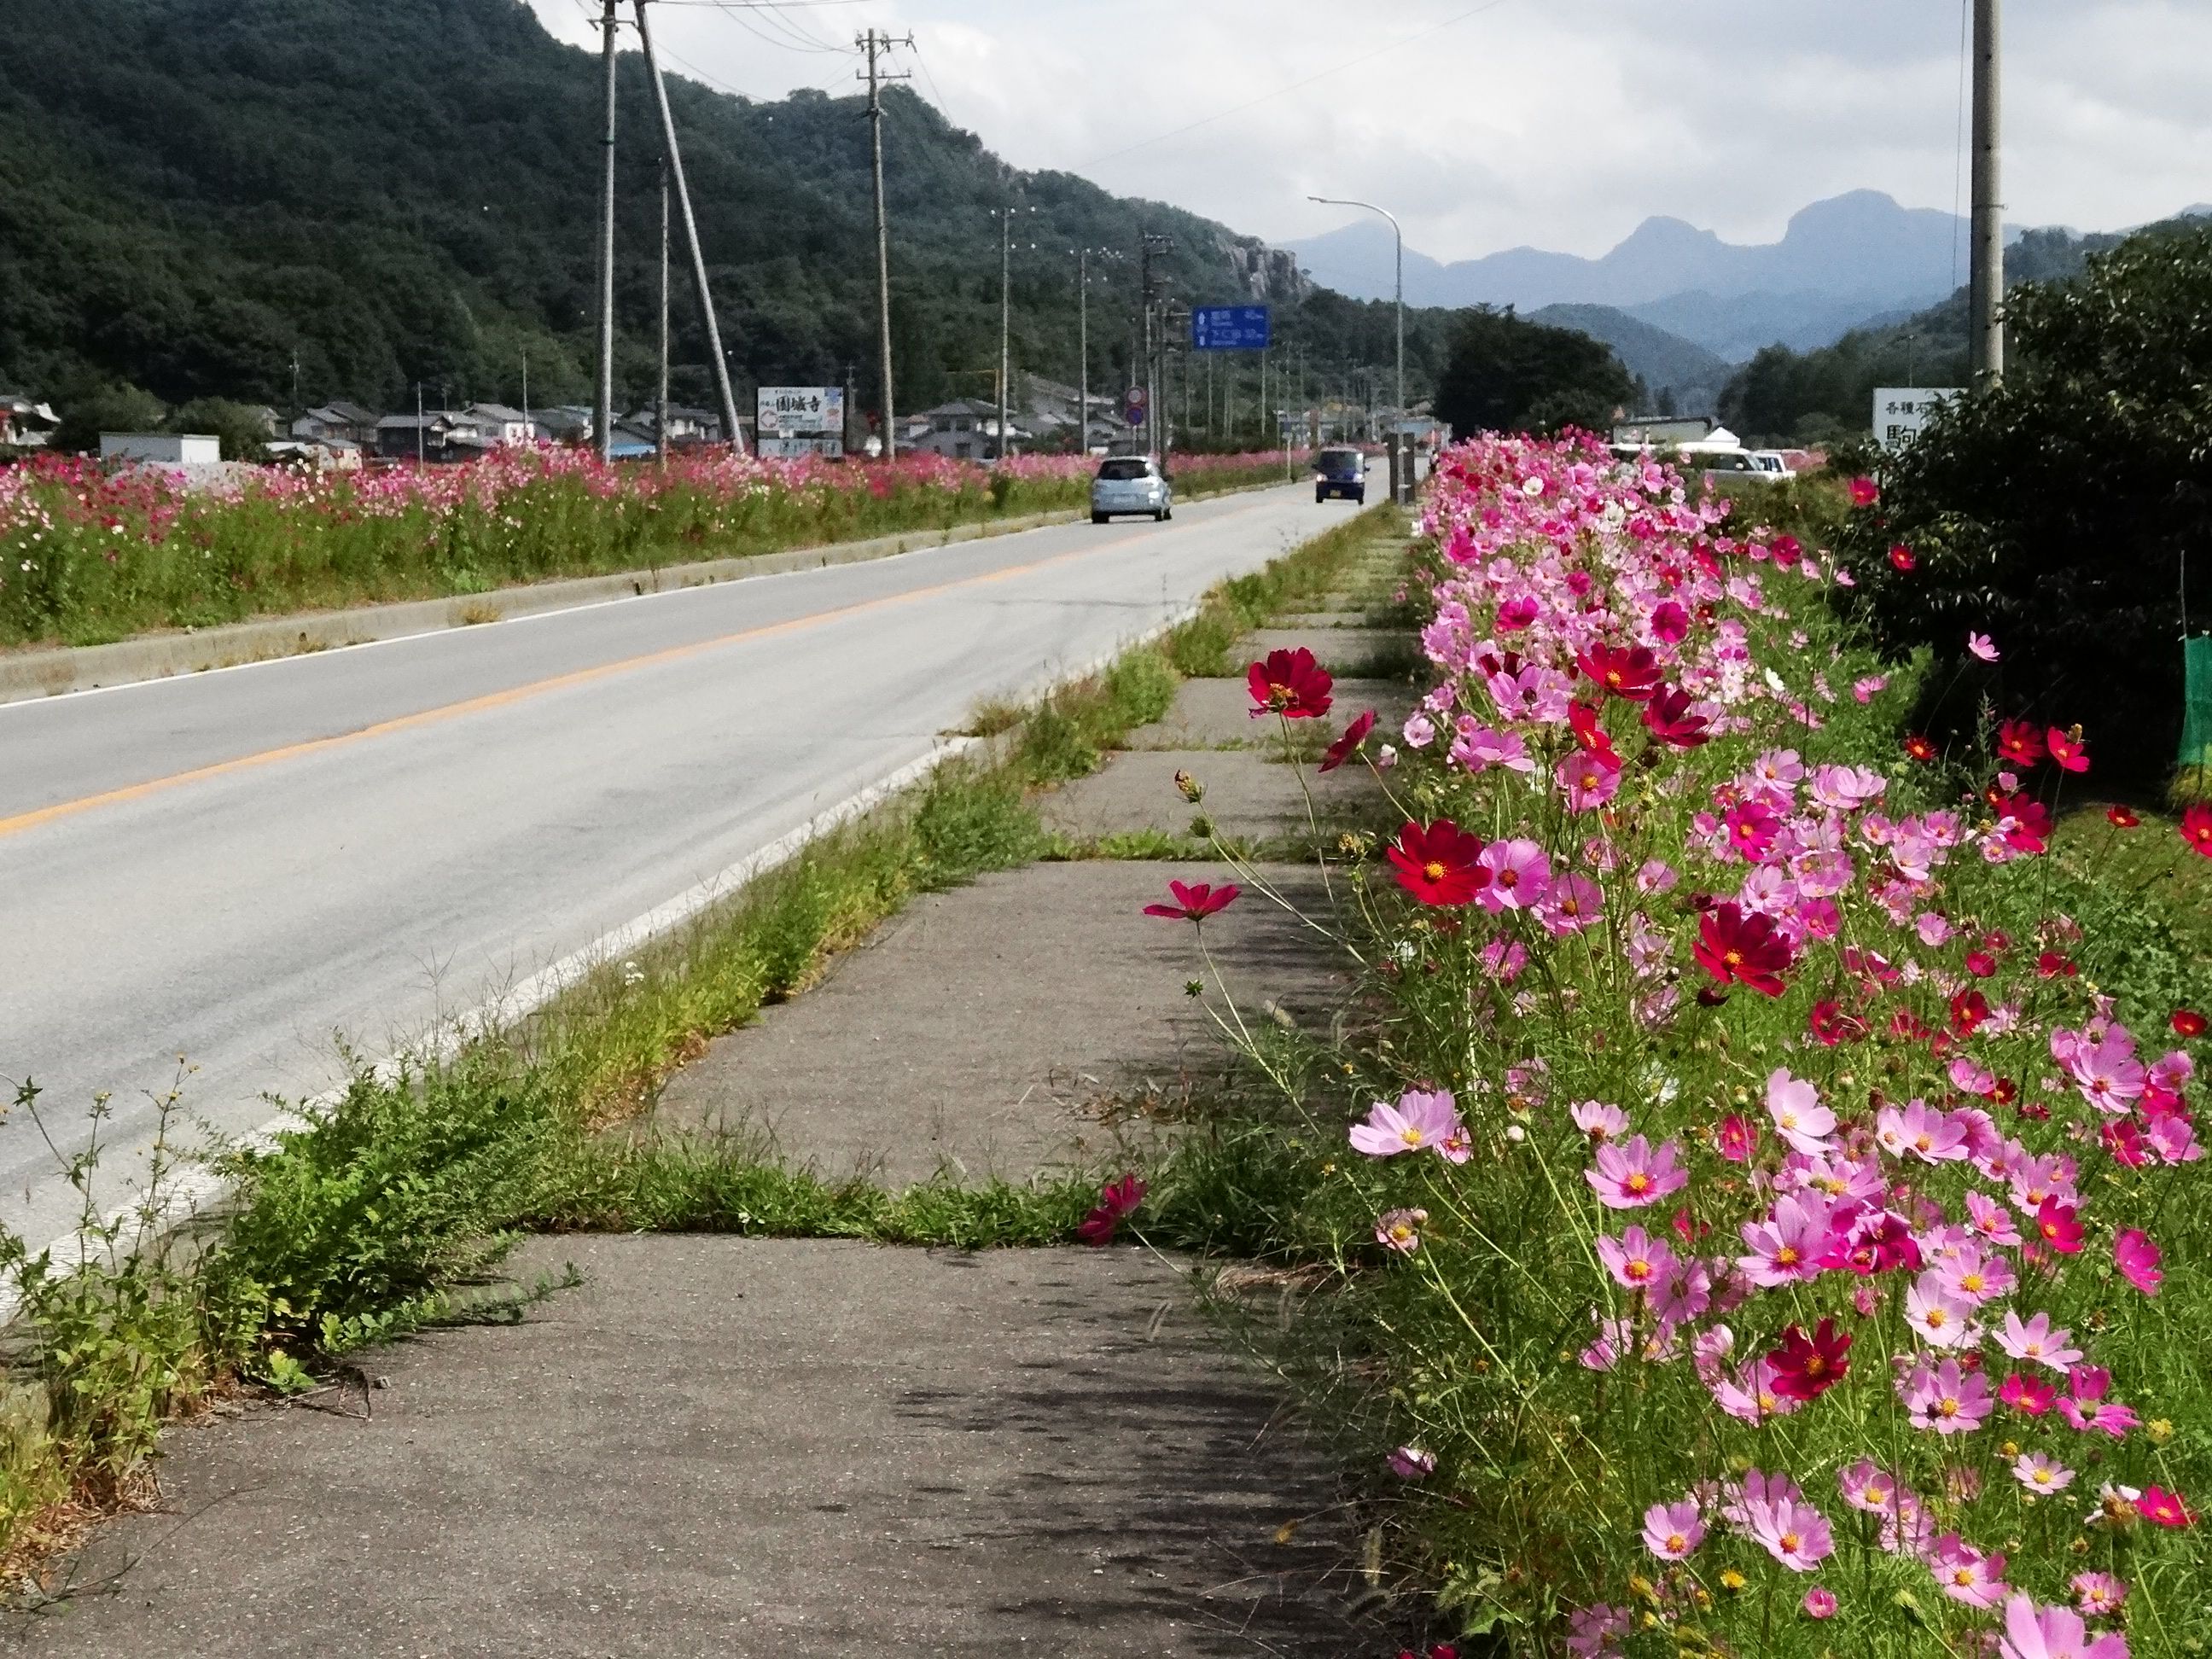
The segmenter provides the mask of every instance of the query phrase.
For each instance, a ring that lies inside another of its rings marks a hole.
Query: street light
[[[1398,433],[1405,421],[1404,342],[1403,325],[1403,252],[1402,231],[1395,216],[1376,204],[1356,200],[1310,196],[1309,200],[1318,204],[1352,206],[1379,214],[1391,223],[1396,243],[1396,410],[1393,425],[1394,453]]]

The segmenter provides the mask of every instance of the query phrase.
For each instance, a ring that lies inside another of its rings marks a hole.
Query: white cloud
[[[1522,243],[1595,254],[1654,213],[1673,214],[1740,240],[1772,240],[1798,207],[1850,188],[1880,188],[1910,205],[1951,208],[1958,188],[1961,0],[1766,0],[1690,7],[1650,0],[839,0],[761,13],[706,3],[655,5],[653,30],[672,56],[728,88],[768,98],[805,86],[850,87],[851,64],[830,51],[870,25],[918,37],[915,88],[1018,167],[1069,169],[1119,192],[1170,201],[1273,240],[1311,234],[1345,222],[1346,210],[1308,204],[1308,193],[1368,195],[1401,211],[1409,245],[1448,260]],[[2006,8],[2006,199],[2012,221],[2115,229],[2212,196],[2212,9],[2185,0],[2011,0]],[[595,38],[584,0],[531,0],[550,29],[580,45]]]

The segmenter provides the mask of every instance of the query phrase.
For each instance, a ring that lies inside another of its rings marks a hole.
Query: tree
[[[168,429],[179,433],[210,434],[220,437],[222,458],[227,460],[259,461],[267,459],[266,442],[269,434],[263,416],[257,407],[218,398],[202,398],[178,409],[167,422]]]
[[[157,398],[134,385],[82,379],[66,388],[56,400],[56,412],[61,418],[49,442],[55,450],[71,452],[97,452],[101,432],[142,432],[159,430],[167,418],[167,408]]]
[[[2002,714],[2088,727],[2100,773],[2153,781],[2171,767],[2181,712],[2183,591],[2197,597],[2197,628],[2212,615],[2212,229],[2147,232],[2089,261],[2076,280],[2014,289],[2007,297],[2011,369],[2004,381],[1954,401],[1914,443],[1885,467],[1880,507],[1856,514],[1847,533],[1863,602],[1886,643],[1900,652],[1925,644],[1936,656],[1930,685],[1960,688],[1922,714],[1929,724],[1963,731],[1985,691]],[[1965,655],[1967,630],[1991,635],[2003,655],[1993,672]],[[1915,569],[1899,573],[1882,556],[1897,542],[1915,550]]]
[[[1482,307],[1462,313],[1436,390],[1435,416],[1462,434],[1486,430],[1554,430],[1569,423],[1601,430],[1610,424],[1614,410],[1632,399],[1636,384],[1609,347],[1578,331],[1529,322],[1511,313]]]

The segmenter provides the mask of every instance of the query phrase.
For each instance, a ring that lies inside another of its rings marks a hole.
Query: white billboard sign
[[[1942,404],[1961,394],[1960,387],[1906,388],[1879,387],[1874,391],[1872,428],[1876,443],[1890,450],[1899,449],[1918,436]]]
[[[844,392],[842,386],[817,387],[763,386],[757,390],[756,428],[757,453],[764,457],[842,456],[845,421]]]

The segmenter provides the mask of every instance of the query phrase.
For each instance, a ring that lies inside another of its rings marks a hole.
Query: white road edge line
[[[388,1080],[412,1066],[450,1060],[474,1041],[527,1018],[602,966],[646,945],[793,859],[815,842],[879,807],[953,759],[981,747],[985,739],[963,735],[937,742],[931,750],[672,898],[611,930],[476,1008],[443,1022],[435,1036],[373,1064],[369,1075]],[[204,1164],[182,1163],[171,1170],[167,1192],[150,1205],[143,1199],[107,1211],[101,1224],[123,1238],[125,1224],[138,1223],[137,1243],[206,1211],[226,1194],[228,1182]],[[1030,702],[1103,672],[1122,655],[1151,642],[1198,613],[1201,603],[1192,601],[1111,651],[1072,671],[1046,672],[1021,699]],[[306,1127],[337,1106],[351,1087],[350,1082],[308,1097],[228,1143],[236,1150],[270,1151],[283,1133]],[[97,1255],[86,1231],[79,1228],[52,1239],[42,1252],[58,1263],[73,1255],[81,1267]],[[0,1283],[0,1328],[12,1322],[21,1303],[18,1285],[11,1274]]]

